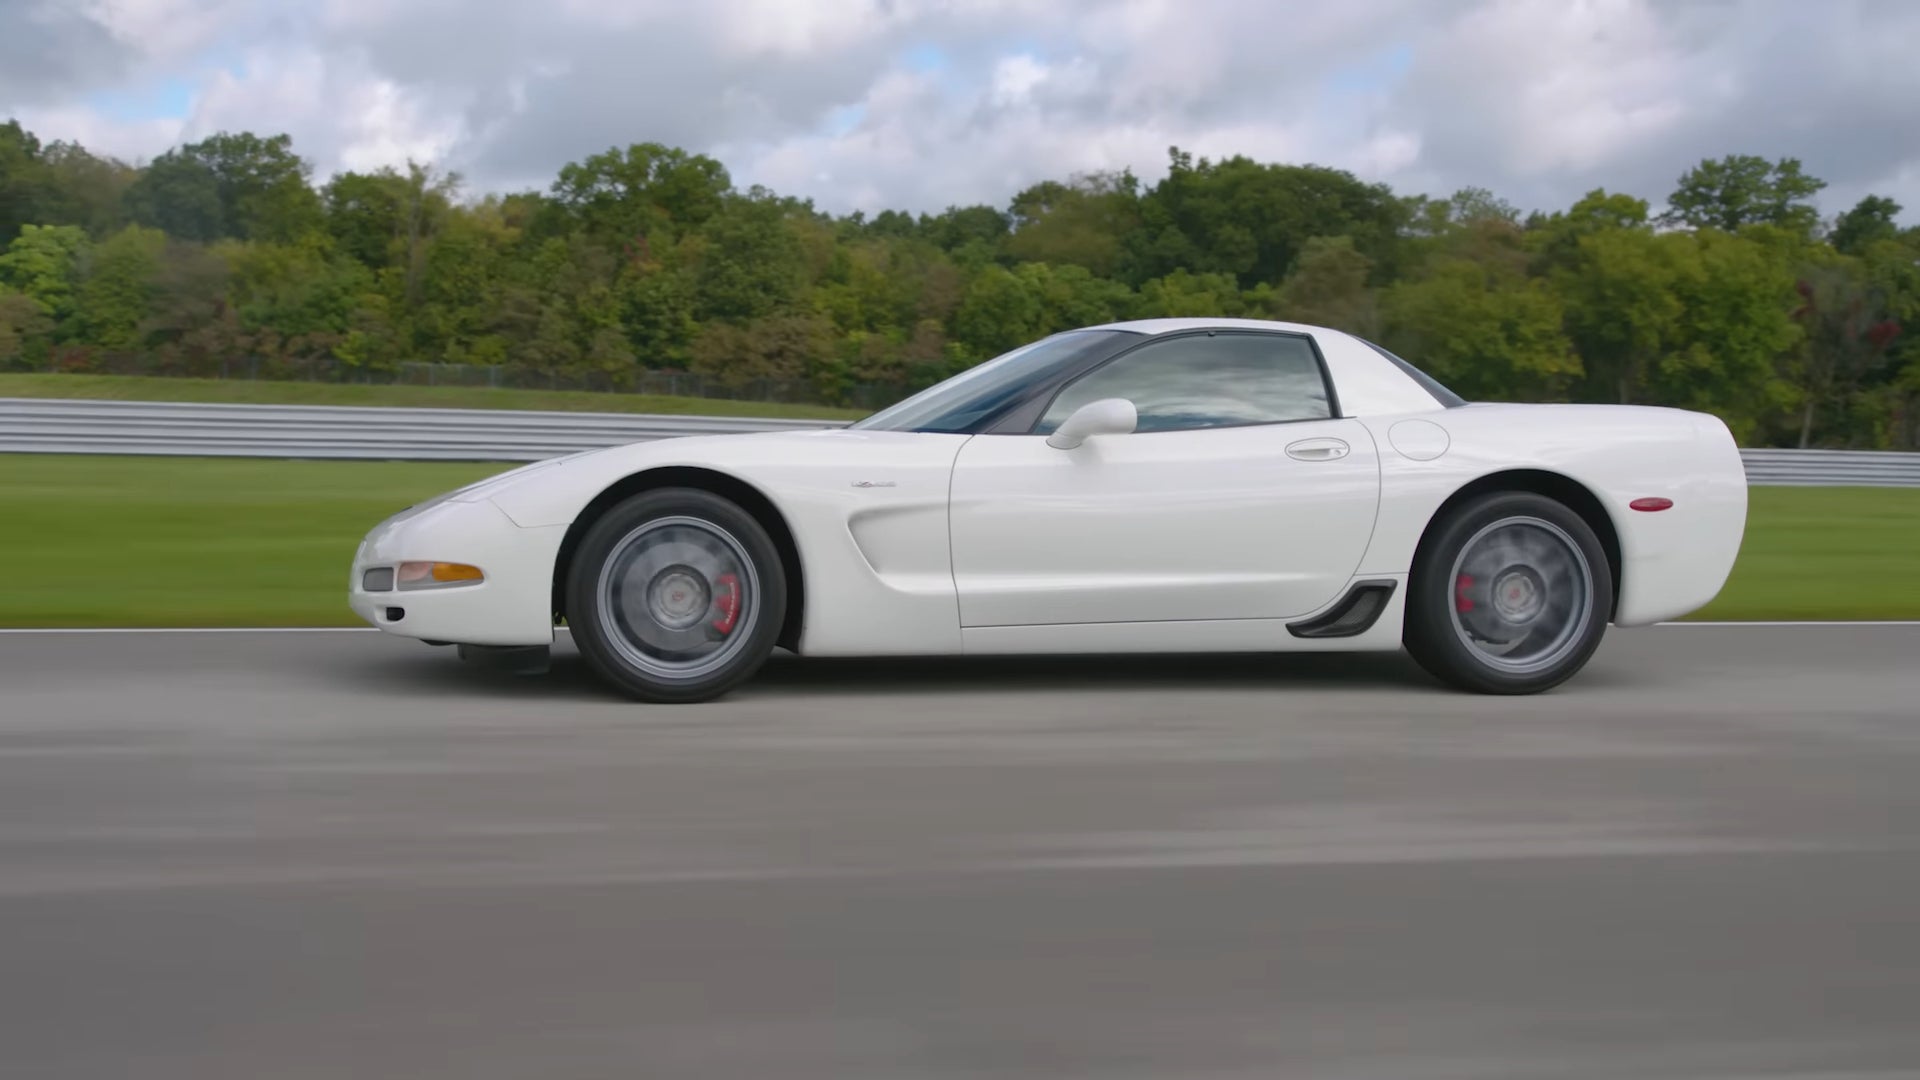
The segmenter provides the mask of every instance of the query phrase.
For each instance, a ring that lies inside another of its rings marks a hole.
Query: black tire
[[[667,488],[639,493],[614,506],[587,529],[574,556],[565,586],[569,627],[578,650],[600,676],[631,697],[655,703],[694,703],[719,697],[750,679],[770,656],[785,618],[788,588],[778,547],[755,518],[730,500],[699,488]],[[669,564],[649,574],[648,567],[663,562]]]
[[[1598,647],[1612,616],[1613,580],[1605,549],[1587,522],[1561,502],[1530,492],[1493,492],[1473,498],[1446,512],[1425,537],[1410,574],[1403,641],[1412,657],[1432,675],[1459,688],[1487,694],[1533,694],[1559,686],[1583,668]],[[1511,650],[1506,656],[1492,656],[1494,646],[1473,643],[1505,641]],[[1498,569],[1477,575],[1465,572],[1468,567]]]

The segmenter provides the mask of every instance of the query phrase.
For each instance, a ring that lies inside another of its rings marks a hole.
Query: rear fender
[[[1369,419],[1383,449],[1381,522],[1361,566],[1361,574],[1409,573],[1420,541],[1448,501],[1472,485],[1496,482],[1501,474],[1525,470],[1562,477],[1589,493],[1612,525],[1620,544],[1615,623],[1626,627],[1677,618],[1709,603],[1724,585],[1740,548],[1746,519],[1747,485],[1737,447],[1725,424],[1711,415],[1672,409],[1621,406],[1483,405],[1407,417]],[[1648,498],[1671,499],[1671,508],[1652,512],[1633,509],[1634,501]],[[1406,427],[1410,423],[1438,427],[1444,434]]]

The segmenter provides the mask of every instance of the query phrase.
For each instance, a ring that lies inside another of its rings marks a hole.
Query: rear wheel
[[[753,676],[773,649],[785,613],[786,583],[777,547],[753,516],[723,497],[698,489],[678,488],[643,492],[616,505],[588,529],[573,560],[567,585],[567,609],[576,647],[599,674],[631,696],[654,702],[696,702],[720,696]]]
[[[1555,500],[1533,493],[1505,492],[1480,496],[1446,513],[1422,547],[1410,577],[1405,642],[1410,654],[1430,673],[1459,687],[1485,693],[1510,694],[1537,693],[1561,684],[1584,667],[1600,643],[1611,614],[1613,584],[1604,549],[1590,526],[1576,513]]]

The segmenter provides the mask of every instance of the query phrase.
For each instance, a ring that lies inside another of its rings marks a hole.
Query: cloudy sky
[[[837,211],[996,203],[1035,179],[1129,166],[1149,182],[1163,173],[1167,148],[1338,166],[1409,192],[1488,186],[1525,209],[1561,207],[1597,185],[1661,201],[1681,171],[1700,158],[1738,152],[1797,157],[1831,186],[1820,202],[1831,213],[1870,192],[1893,195],[1920,221],[1920,0],[570,0],[0,0],[0,109],[39,133],[136,160],[219,130],[287,131],[320,174],[427,158],[466,175],[470,190],[544,187],[561,164],[613,146],[652,140],[715,154],[742,184],[758,182]]]

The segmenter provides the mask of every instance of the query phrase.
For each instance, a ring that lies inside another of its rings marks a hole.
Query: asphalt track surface
[[[1847,1077],[1920,1076],[1920,628],[1674,628],[1616,631],[1579,682],[1540,699],[1487,699],[1438,690],[1400,658],[893,663],[776,661],[759,683],[718,705],[648,709],[607,697],[565,653],[544,679],[474,672],[445,652],[372,634],[0,636],[0,1075],[21,1080],[332,1080],[1126,1078]]]

